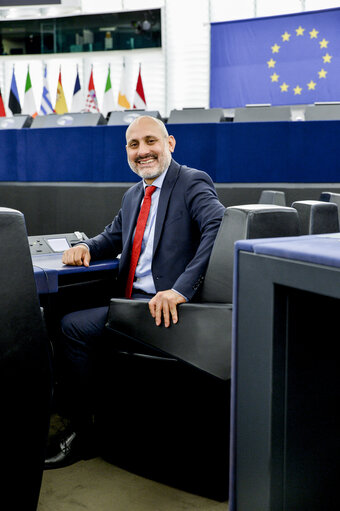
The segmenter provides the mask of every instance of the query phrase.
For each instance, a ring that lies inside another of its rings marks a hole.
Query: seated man
[[[175,147],[175,138],[168,133],[164,124],[155,118],[142,116],[132,122],[126,132],[126,149],[130,168],[143,179],[127,191],[123,197],[121,209],[111,224],[99,235],[66,251],[63,256],[63,264],[89,266],[91,260],[113,258],[120,254],[118,281],[120,295],[128,298],[149,300],[149,309],[157,327],[164,323],[165,328],[178,321],[177,305],[196,297],[205,275],[211,251],[225,208],[219,201],[211,179],[205,172],[179,165],[170,157]],[[109,306],[74,312],[62,318],[61,354],[58,360],[61,382],[70,405],[72,431],[67,432],[54,453],[49,453],[44,468],[56,468],[70,464],[85,456],[84,449],[91,426],[92,414],[89,404],[93,383],[94,363],[105,332],[105,324]]]

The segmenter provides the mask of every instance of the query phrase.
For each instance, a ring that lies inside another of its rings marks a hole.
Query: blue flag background
[[[233,22],[213,23],[211,27],[211,65],[210,88],[210,107],[220,107],[225,108],[242,107],[248,104],[260,104],[269,103],[273,105],[306,104],[317,102],[340,101],[340,8],[266,18],[258,18]]]

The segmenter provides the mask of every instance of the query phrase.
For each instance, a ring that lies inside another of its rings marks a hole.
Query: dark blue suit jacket
[[[205,172],[183,166],[172,160],[161,189],[156,219],[152,270],[155,286],[157,291],[174,288],[190,300],[203,282],[213,244],[225,209],[218,199],[212,180]],[[121,253],[119,272],[119,278],[122,294],[126,282],[129,266],[132,243],[132,238],[144,192],[142,180],[129,189],[125,194],[122,201],[121,209],[111,224],[107,226],[101,234],[87,241],[93,260],[114,257]]]

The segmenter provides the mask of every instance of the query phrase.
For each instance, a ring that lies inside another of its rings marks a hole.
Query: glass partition
[[[58,18],[49,18],[29,20],[0,21],[0,55],[44,54],[138,49],[161,46],[161,9],[150,10],[73,16]]]

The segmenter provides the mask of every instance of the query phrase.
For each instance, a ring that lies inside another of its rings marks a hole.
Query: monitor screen
[[[63,238],[53,238],[47,239],[47,241],[49,245],[54,252],[61,252],[70,248],[68,242],[66,238],[65,237]]]

